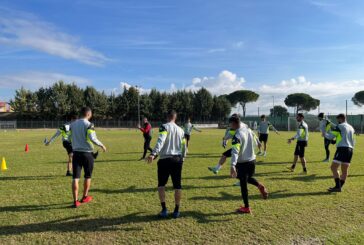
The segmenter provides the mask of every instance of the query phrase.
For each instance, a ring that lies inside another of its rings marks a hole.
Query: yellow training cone
[[[6,171],[7,169],[5,157],[3,157],[2,160],[1,167],[1,171]]]

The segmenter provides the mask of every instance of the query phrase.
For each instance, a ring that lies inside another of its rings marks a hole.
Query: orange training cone
[[[7,169],[5,157],[3,157],[2,160],[1,167],[1,171],[6,171]]]
[[[27,143],[25,146],[25,152],[29,152],[29,145]]]

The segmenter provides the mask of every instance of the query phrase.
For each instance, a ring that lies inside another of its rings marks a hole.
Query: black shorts
[[[72,164],[73,168],[73,179],[79,179],[81,176],[82,167],[84,170],[84,178],[89,180],[92,176],[92,174],[94,166],[94,158],[92,153],[90,152],[74,152],[73,156],[73,160]]]
[[[351,161],[353,154],[353,149],[348,147],[338,147],[334,156],[333,162],[336,163],[340,164],[345,163],[351,163]]]
[[[259,134],[259,141],[262,142],[267,142],[268,140],[268,134],[261,134],[263,133]]]
[[[158,187],[163,187],[167,184],[169,177],[170,175],[171,177],[174,189],[180,189],[182,188],[181,183],[183,160],[184,159],[180,156],[175,156],[173,157],[164,159],[160,159],[158,162]]]
[[[184,136],[187,141],[189,141],[191,136],[192,135],[185,134]]]
[[[72,143],[68,141],[63,141],[63,146],[66,150],[68,155],[72,153],[73,151],[72,147]]]
[[[297,141],[297,142],[294,154],[296,156],[300,156],[298,157],[303,158],[305,155],[305,149],[307,146],[307,141]]]
[[[327,147],[331,144],[336,144],[336,140],[335,139],[331,140],[326,138],[325,137],[324,142],[325,147]]]
[[[232,156],[232,148],[228,149],[230,150],[225,151],[222,155],[228,158]]]
[[[237,163],[236,167],[237,173],[237,178],[240,179],[247,179],[251,177],[255,174],[255,159],[254,161],[242,163]]]

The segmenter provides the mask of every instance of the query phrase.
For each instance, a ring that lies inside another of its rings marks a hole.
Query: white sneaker
[[[267,154],[265,151],[263,155],[265,158]]]

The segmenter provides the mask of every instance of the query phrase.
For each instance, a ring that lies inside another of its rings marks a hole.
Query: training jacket
[[[97,139],[96,132],[95,132],[93,124],[91,123],[86,119],[79,119],[71,124],[70,129],[71,127],[71,139],[73,151],[80,152],[93,152],[94,147],[93,144],[95,144],[100,147],[104,145]]]
[[[169,158],[175,156],[180,156],[185,157],[186,151],[185,145],[184,132],[182,128],[181,128],[173,122],[168,123],[164,124],[160,127],[159,132],[159,136],[156,144],[152,152],[152,155],[159,155],[160,159]]]
[[[51,143],[57,138],[61,135],[62,135],[62,141],[65,141],[70,142],[71,138],[70,123],[65,123],[67,124],[62,125],[51,138],[49,141],[49,143]]]
[[[276,132],[277,132],[277,131],[272,124],[268,121],[261,121],[259,124],[258,128],[258,132],[261,134],[269,134],[269,130],[272,129]]]
[[[327,134],[330,136],[336,137],[336,144],[338,148],[341,147],[348,147],[353,149],[355,145],[355,131],[353,127],[349,124],[346,122],[339,124]]]
[[[307,143],[309,135],[308,128],[308,126],[306,122],[302,121],[303,122],[300,122],[298,126],[296,135],[292,138],[297,139],[297,141],[306,141]]]
[[[193,130],[200,131],[191,123],[186,123],[184,127],[184,134],[189,135],[191,135],[192,131]]]
[[[143,133],[143,137],[146,138],[152,137],[152,127],[150,123],[148,122],[146,123],[145,123],[143,128],[140,128],[140,129]]]
[[[328,119],[322,119],[320,122],[319,128],[320,126],[320,132],[323,134],[326,139],[333,140],[335,137],[332,135],[328,134],[329,131],[331,131],[331,129],[336,127],[337,126]]]
[[[232,148],[231,165],[234,166],[238,163],[242,163],[254,161],[256,159],[255,150],[254,150],[256,145],[260,144],[259,140],[258,139],[252,130],[248,128],[241,128],[236,131],[236,132],[232,140],[232,144],[233,144]]]

